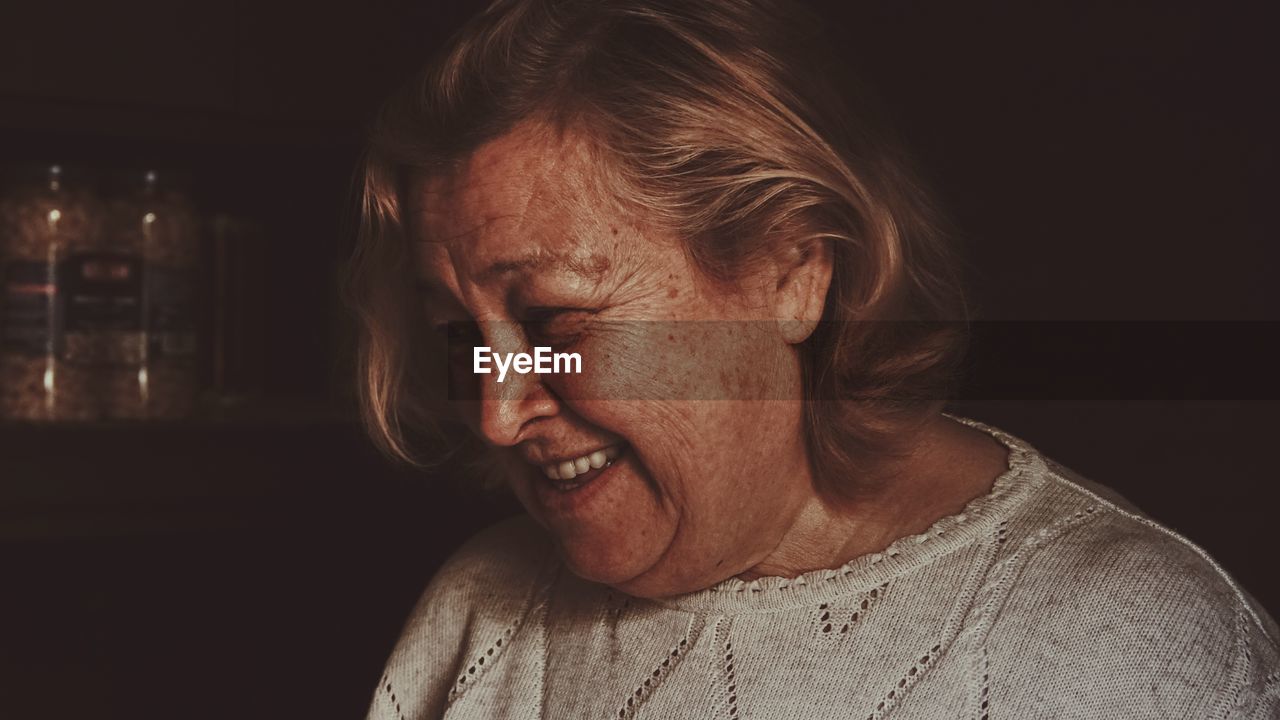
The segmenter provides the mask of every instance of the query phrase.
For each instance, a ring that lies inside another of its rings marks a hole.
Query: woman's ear
[[[778,319],[780,332],[784,340],[791,344],[797,344],[808,338],[814,331],[823,315],[833,272],[833,250],[830,239],[808,241],[790,246],[777,256],[776,285],[773,290],[774,317]]]

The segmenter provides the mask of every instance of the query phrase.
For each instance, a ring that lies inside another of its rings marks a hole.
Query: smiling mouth
[[[604,472],[626,451],[624,443],[607,447],[574,459],[541,466],[541,470],[551,487],[562,492],[569,492],[589,483]]]

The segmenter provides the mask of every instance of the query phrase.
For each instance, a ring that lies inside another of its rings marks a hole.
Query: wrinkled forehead
[[[592,238],[609,238],[622,219],[599,180],[600,173],[584,143],[569,137],[559,137],[539,126],[523,126],[482,146],[449,173],[415,174],[407,185],[406,210],[412,248],[421,268],[429,272],[447,262],[450,271],[466,277],[516,254],[540,253],[562,254],[575,252],[575,247]]]

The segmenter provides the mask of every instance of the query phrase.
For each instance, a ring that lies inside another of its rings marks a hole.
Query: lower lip
[[[595,477],[584,483],[568,489],[557,488],[555,484],[539,472],[539,477],[533,481],[535,492],[542,507],[553,514],[568,515],[577,513],[594,497],[600,493],[619,472],[619,466],[629,459],[629,449],[624,449],[621,455],[599,471]]]

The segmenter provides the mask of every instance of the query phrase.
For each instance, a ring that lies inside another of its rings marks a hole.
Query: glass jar
[[[190,413],[199,389],[197,317],[197,286],[201,255],[198,216],[188,196],[172,182],[164,182],[159,172],[153,170],[138,174],[127,182],[109,200],[106,237],[113,251],[138,258],[141,271],[137,336],[119,347],[123,352],[102,379],[108,417],[115,419],[178,419]]]
[[[26,420],[94,420],[102,414],[90,373],[62,361],[65,308],[69,294],[63,287],[62,271],[66,259],[98,244],[102,234],[102,209],[87,180],[56,165],[34,169],[11,170],[0,207],[0,402],[0,418]]]

